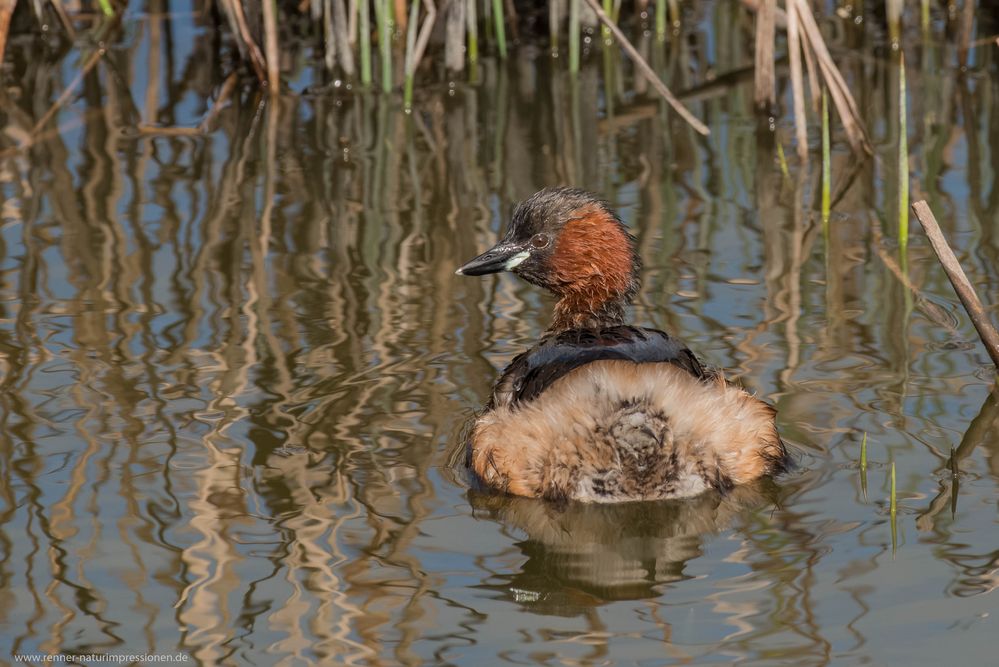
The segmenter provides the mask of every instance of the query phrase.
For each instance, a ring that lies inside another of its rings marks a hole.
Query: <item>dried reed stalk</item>
[[[271,95],[275,95],[279,92],[280,84],[280,52],[278,44],[276,0],[263,0],[263,19],[267,72],[267,80]]]
[[[447,0],[445,11],[445,64],[447,69],[456,72],[464,69],[464,59],[466,24],[465,10],[466,6],[466,0]]]
[[[349,41],[349,30],[346,7],[343,0],[332,0],[332,10],[333,34],[339,54],[343,71],[348,78],[353,78],[355,71],[354,57]]]
[[[760,10],[756,16],[754,100],[758,109],[769,110],[776,105],[776,91],[774,58],[775,40],[775,20],[776,0],[763,0]]]
[[[603,10],[597,0],[585,0],[587,4],[596,15],[601,22],[608,26],[618,42],[634,63],[639,70],[656,90],[661,94],[670,106],[699,133],[705,136],[710,135],[710,130],[687,109],[672,93],[638,52],[619,28]]]
[[[971,320],[994,364],[999,370],[999,334],[986,313],[982,304],[950,246],[943,235],[932,211],[923,199],[912,204],[912,210],[924,229],[933,249]]]
[[[267,80],[266,67],[263,54],[254,40],[248,25],[240,0],[219,0],[230,19],[230,22],[235,24],[236,29],[237,43],[244,57],[248,56],[251,66],[261,83]]]
[[[811,10],[804,0],[787,0],[788,13],[796,12],[806,48],[811,48],[816,58],[821,73],[845,129],[848,141],[855,153],[871,155],[873,152],[855,101],[828,50]]]
[[[792,89],[792,100],[793,104],[797,154],[802,162],[806,161],[808,157],[808,143],[804,99],[801,57],[801,46],[797,15],[794,10],[788,13],[787,30]]]

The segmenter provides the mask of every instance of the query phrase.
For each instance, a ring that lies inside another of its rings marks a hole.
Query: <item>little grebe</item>
[[[625,325],[625,308],[638,290],[638,263],[633,238],[610,206],[585,191],[567,188],[546,188],[517,206],[508,233],[497,245],[457,269],[458,275],[483,275],[507,270],[557,296],[553,321],[537,345],[516,357],[497,380],[487,407],[474,423],[468,450],[468,464],[484,485],[516,495],[561,500],[612,502],[689,497],[710,489],[722,490],[784,469],[788,455],[775,427],[775,410],[704,366],[681,341],[662,331]]]

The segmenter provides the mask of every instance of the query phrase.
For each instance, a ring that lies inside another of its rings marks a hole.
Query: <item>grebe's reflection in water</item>
[[[593,607],[609,601],[653,598],[662,594],[662,584],[689,578],[684,572],[687,563],[703,554],[704,543],[720,532],[737,525],[743,514],[773,506],[780,490],[772,480],[762,480],[736,487],[727,493],[708,492],[691,499],[611,504],[571,502],[559,504],[471,489],[468,496],[476,518],[495,520],[526,537],[516,544],[526,558],[518,572],[497,573],[487,588],[504,591],[507,597],[541,614],[572,615],[581,607]]]

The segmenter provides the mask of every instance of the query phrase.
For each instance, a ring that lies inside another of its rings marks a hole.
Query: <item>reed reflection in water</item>
[[[230,103],[212,107],[227,79],[211,74],[218,50],[193,17],[148,16],[134,42],[117,45],[85,71],[75,97],[33,133],[78,70],[55,58],[32,58],[32,42],[13,42],[0,176],[3,202],[0,242],[0,554],[0,644],[3,652],[185,652],[201,664],[381,664],[653,661],[934,662],[959,630],[965,657],[991,656],[990,609],[995,582],[996,424],[985,360],[924,244],[913,241],[906,261],[914,293],[899,280],[891,226],[894,184],[886,158],[857,166],[838,140],[833,223],[825,234],[814,212],[817,174],[800,168],[782,178],[774,144],[791,138],[791,127],[758,128],[749,78],[738,74],[753,58],[739,4],[718,1],[689,8],[683,40],[638,45],[713,129],[704,141],[640,90],[625,62],[588,60],[577,80],[559,62],[520,47],[508,64],[483,60],[479,84],[418,89],[416,114],[406,115],[396,97],[322,90],[265,100],[236,85]],[[800,469],[776,484],[693,501],[612,508],[558,507],[473,493],[451,462],[463,423],[483,401],[498,370],[543,331],[551,302],[509,279],[461,280],[452,270],[492,242],[517,201],[555,182],[598,190],[618,207],[637,235],[646,273],[635,320],[669,329],[779,407],[782,431],[798,452]],[[946,68],[947,46],[930,44],[908,59],[914,136],[909,138],[914,172],[952,232],[987,303],[998,303],[995,164],[994,54],[986,50],[960,80]],[[848,52],[859,33],[846,31],[838,45],[845,73],[857,86],[880,155],[893,155],[892,61]],[[883,469],[892,458],[899,468],[901,542],[894,553],[881,506]],[[873,443],[866,496],[854,461],[862,431]],[[190,49],[166,48],[169,29],[190,36]],[[950,474],[949,445],[958,445],[959,475]],[[208,134],[178,131],[208,120]]]

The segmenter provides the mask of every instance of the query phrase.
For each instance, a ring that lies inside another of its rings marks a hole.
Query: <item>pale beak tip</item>
[[[460,267],[454,272],[455,274],[456,275],[464,275],[461,267]]]

